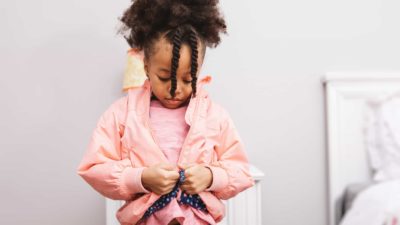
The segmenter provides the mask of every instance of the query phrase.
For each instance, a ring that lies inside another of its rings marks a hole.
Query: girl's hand
[[[144,169],[142,173],[142,178],[141,176],[143,187],[159,195],[163,195],[171,192],[177,182],[179,178],[179,171],[177,167],[171,164],[165,163],[160,163]]]
[[[184,166],[185,174],[185,180],[181,186],[180,186],[182,190],[189,194],[197,194],[208,188],[212,183],[213,177],[212,173],[210,169],[202,165],[197,164],[193,164],[193,165]]]

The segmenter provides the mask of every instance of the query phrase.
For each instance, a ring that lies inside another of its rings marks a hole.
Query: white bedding
[[[374,171],[373,180],[379,182],[394,179],[400,179],[400,91],[396,93],[379,100],[373,101],[367,106],[365,125],[365,134],[366,146],[369,156],[371,166]]]
[[[400,91],[394,94],[372,102],[367,109],[367,114],[365,126],[365,140],[371,166],[374,172],[373,180],[377,183],[362,191],[355,199],[350,209],[345,215],[340,225],[400,225]]]
[[[360,193],[355,200],[351,208],[345,215],[345,216],[339,225],[400,225],[400,180],[392,180],[373,185]]]

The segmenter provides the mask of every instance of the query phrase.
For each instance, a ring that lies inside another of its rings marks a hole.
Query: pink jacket
[[[146,80],[142,87],[130,89],[127,95],[114,102],[102,115],[94,131],[88,148],[78,168],[78,174],[96,190],[106,197],[116,200],[126,200],[125,204],[117,211],[117,218],[122,225],[133,225],[142,217],[145,212],[160,196],[152,192],[143,193],[139,175],[144,168],[162,162],[169,162],[154,140],[149,127],[150,83]],[[212,191],[204,191],[198,194],[205,204],[209,212],[216,222],[221,221],[225,214],[225,207],[221,199],[225,200],[231,198],[248,188],[254,185],[254,181],[249,172],[248,158],[236,129],[229,115],[222,107],[211,101],[206,91],[202,88],[205,83],[209,83],[211,78],[209,76],[199,80],[196,97],[191,99],[185,115],[186,122],[190,125],[190,129],[182,148],[177,167],[192,163],[201,164],[212,168],[214,181]]]

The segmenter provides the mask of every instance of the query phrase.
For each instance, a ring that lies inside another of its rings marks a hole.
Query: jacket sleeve
[[[122,112],[126,110],[126,97],[111,105],[99,119],[96,127],[93,132],[89,145],[83,158],[78,168],[78,173],[87,183],[104,196],[116,200],[130,200],[135,194],[142,193],[150,193],[142,186],[141,179],[141,175],[144,167],[134,168],[129,158],[122,159],[121,154],[121,136],[124,126],[120,120]]]
[[[249,162],[242,142],[232,120],[229,115],[225,111],[226,118],[221,127],[221,143],[214,148],[217,154],[218,160],[207,166],[211,169],[213,176],[213,181],[210,187],[205,191],[213,191],[216,197],[220,199],[226,200],[235,196],[239,193],[252,186],[256,183],[250,174],[249,169]]]

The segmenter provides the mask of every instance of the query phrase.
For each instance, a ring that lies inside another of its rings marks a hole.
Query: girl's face
[[[151,85],[152,93],[154,94],[164,107],[172,109],[180,107],[189,101],[192,93],[191,83],[192,79],[190,74],[191,68],[191,48],[186,44],[181,45],[179,62],[176,75],[177,85],[174,99],[170,94],[171,83],[170,76],[172,56],[172,51],[173,45],[163,38],[161,38],[155,42],[154,51],[148,58],[144,60],[144,66]],[[200,54],[202,54],[201,45],[199,45],[198,67],[197,76],[198,76],[202,64],[203,58]]]

